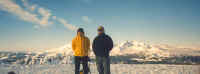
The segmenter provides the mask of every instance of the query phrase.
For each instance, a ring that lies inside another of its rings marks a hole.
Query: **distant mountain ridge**
[[[186,63],[193,61],[198,61],[198,58],[200,59],[198,56],[200,56],[200,50],[198,50],[190,48],[180,48],[162,44],[150,44],[149,42],[141,41],[125,41],[118,44],[115,44],[115,45],[110,54],[111,56],[112,62],[117,63],[125,62],[126,63],[130,63],[150,61],[156,61],[154,62],[162,61],[166,62],[167,61],[174,63],[174,62],[177,63],[177,58],[180,58],[178,63],[184,63],[185,59],[186,61]],[[73,63],[73,53],[71,45],[71,43],[70,43],[68,44],[67,44],[58,48],[51,49],[47,50],[42,50],[35,52],[1,52],[0,50],[0,64],[58,64]],[[93,59],[95,59],[94,57],[94,53],[91,51],[90,57]],[[192,56],[197,57],[197,60],[191,60],[195,58]]]

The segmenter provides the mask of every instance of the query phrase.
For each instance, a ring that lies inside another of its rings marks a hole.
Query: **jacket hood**
[[[84,33],[78,32],[77,35],[77,37],[85,37]]]

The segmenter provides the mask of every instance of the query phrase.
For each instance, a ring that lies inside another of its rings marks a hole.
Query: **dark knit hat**
[[[84,32],[83,28],[80,28],[76,31],[79,32],[83,32],[84,34]]]

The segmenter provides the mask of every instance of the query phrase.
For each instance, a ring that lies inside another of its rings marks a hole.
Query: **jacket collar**
[[[105,36],[107,34],[104,33],[102,33],[97,36]]]

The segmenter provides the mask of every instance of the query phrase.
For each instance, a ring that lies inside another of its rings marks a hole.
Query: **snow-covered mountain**
[[[129,55],[136,54],[148,57],[150,58],[151,56],[151,58],[154,57],[169,57],[169,53],[166,49],[165,51],[164,48],[160,48],[150,44],[146,42],[145,44],[145,42],[133,41],[126,41],[124,42],[123,42],[119,44],[114,47],[112,53],[111,51],[111,55],[115,56],[118,55]]]
[[[112,51],[111,52],[111,56],[121,56],[132,55],[137,54],[138,56],[142,56],[146,57],[146,59],[156,58],[169,57],[169,52],[163,48],[154,46],[146,42],[145,44],[145,42],[133,41],[124,41],[124,42],[117,44],[116,43]],[[72,46],[71,48],[71,43],[66,45],[65,45],[58,48],[56,48],[48,50],[41,51],[36,54],[45,55],[48,57],[54,57],[58,55],[63,56],[71,56],[73,55]],[[94,56],[94,54],[92,51],[90,56]]]
[[[183,48],[175,47],[165,44],[150,44],[149,42],[141,41],[125,41],[114,45],[114,47],[111,52],[111,56],[115,56],[126,55],[136,54],[145,56],[154,57],[169,57],[175,55],[192,55],[196,56],[199,54],[194,52],[199,51],[200,51],[200,50],[196,49],[188,48]],[[55,48],[47,50],[42,50],[36,53],[38,54],[42,54],[48,56],[54,56],[58,55],[67,56],[73,56],[73,52],[72,50],[71,43],[67,44],[58,48]],[[93,52],[92,51],[91,53],[90,56],[94,56]],[[92,48],[91,47],[91,52],[92,50]]]
[[[114,61],[116,61],[120,60],[120,62],[123,61],[129,61],[133,60],[140,61],[162,61],[168,58],[174,57],[185,56],[200,56],[200,50],[196,49],[188,48],[183,48],[175,47],[164,44],[150,44],[149,42],[141,41],[125,41],[118,44],[115,44],[115,45],[110,54],[112,56],[116,56]],[[56,48],[46,50],[42,50],[35,52],[0,52],[0,64],[56,64],[73,63],[73,53],[71,45],[71,43],[70,43],[63,46]],[[93,52],[89,55],[94,59],[94,55]],[[129,57],[125,59],[124,58],[126,57]],[[124,57],[120,57],[120,56],[124,56]],[[172,58],[175,59],[177,58]]]
[[[46,56],[54,56],[58,55],[67,56],[72,56],[73,55],[72,46],[71,48],[71,43],[67,44],[63,46],[56,48],[46,50],[42,50],[36,53],[41,54],[46,54]]]

